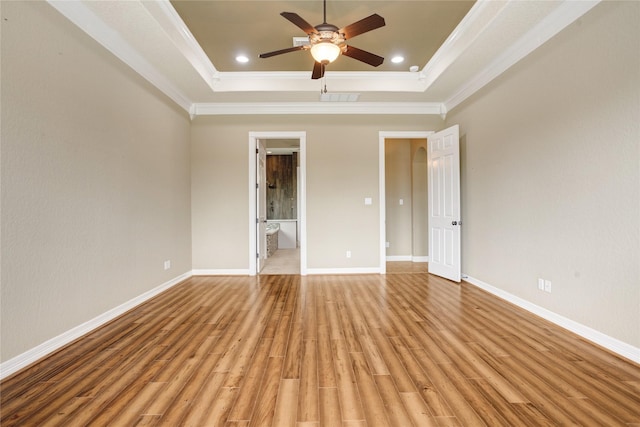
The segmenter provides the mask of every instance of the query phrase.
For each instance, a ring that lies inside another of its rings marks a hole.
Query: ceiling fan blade
[[[297,46],[293,47],[270,52],[264,53],[259,55],[260,58],[267,58],[278,55],[295,51],[303,50],[307,48],[307,46]]]
[[[315,61],[311,79],[319,79],[323,77],[324,75],[325,70],[325,66],[318,62],[316,62]]]
[[[351,24],[339,30],[339,32],[345,35],[345,39],[350,39],[356,36],[375,29],[385,26],[385,22],[384,18],[377,14],[374,14],[361,20]]]
[[[282,12],[281,15],[282,16],[304,31],[307,34],[317,33],[314,27],[296,13],[288,12]]]
[[[346,50],[342,52],[344,55],[376,67],[382,64],[384,60],[384,58],[369,52],[356,48],[352,46],[347,46]]]

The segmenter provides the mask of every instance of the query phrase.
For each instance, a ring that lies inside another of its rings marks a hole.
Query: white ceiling
[[[322,21],[322,2],[318,0],[294,1],[177,1],[173,4],[167,0],[65,1],[49,0],[50,4],[193,115],[218,114],[436,114],[443,115],[585,13],[600,1],[543,0],[531,1],[507,0],[481,0],[474,3],[454,1],[362,1],[328,0],[327,21],[341,27],[377,12],[386,19],[386,26],[347,41],[352,45],[385,57],[385,64],[375,68],[346,57],[341,57],[328,67],[324,80],[310,80],[312,60],[308,51],[295,52],[260,60],[257,54],[292,46],[292,37],[304,35],[300,29],[279,15],[281,11],[296,12],[314,26]],[[356,102],[321,102],[319,93],[325,84],[330,93],[347,92],[360,94]],[[390,63],[390,55],[401,53],[408,60],[400,66]],[[245,53],[251,61],[243,66],[232,61],[237,53]],[[418,65],[418,72],[408,72],[409,65]]]

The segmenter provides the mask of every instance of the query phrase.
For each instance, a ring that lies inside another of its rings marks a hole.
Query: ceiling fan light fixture
[[[313,57],[316,62],[323,64],[327,64],[333,62],[339,56],[341,51],[340,47],[330,42],[320,42],[313,45],[310,50]]]

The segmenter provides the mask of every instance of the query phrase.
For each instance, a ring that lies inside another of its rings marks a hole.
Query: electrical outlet
[[[542,291],[544,291],[544,279],[540,278],[538,278],[538,289]]]
[[[549,280],[545,280],[544,283],[544,291],[548,293],[551,293],[552,282]]]
[[[348,250],[346,252],[346,258],[351,258],[351,252],[352,251]]]
[[[171,268],[171,262],[170,260],[166,260],[164,263],[164,270],[167,270]]]

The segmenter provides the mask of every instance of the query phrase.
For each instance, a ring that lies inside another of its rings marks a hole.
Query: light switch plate
[[[367,198],[364,199],[364,204],[367,205],[372,205],[372,198],[367,197]]]

